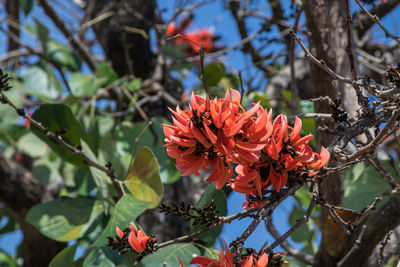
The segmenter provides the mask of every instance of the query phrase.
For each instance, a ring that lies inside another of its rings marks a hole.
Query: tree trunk
[[[328,0],[305,0],[303,3],[307,26],[310,33],[308,39],[311,53],[319,59],[324,60],[327,65],[335,71],[336,67],[344,58],[344,51],[343,38],[345,37],[346,17],[344,1]],[[315,266],[334,266],[340,254],[346,240],[346,234],[339,229],[332,229],[332,224],[329,224],[329,213],[327,209],[321,207],[321,218],[322,240],[320,246],[318,255],[316,257]],[[320,67],[310,61],[310,80],[314,97],[329,96],[333,101],[339,97],[338,88],[329,75]],[[323,178],[320,190],[326,202],[335,205],[341,204],[343,193],[341,175],[336,174]],[[321,126],[334,130],[334,126],[333,122],[317,120],[315,125],[317,142],[318,146],[328,146],[332,140],[333,136],[321,131]],[[320,113],[332,113],[332,110],[326,101],[319,101],[315,103],[315,112]],[[331,164],[334,164],[334,160],[331,160]]]
[[[52,200],[56,197],[46,190],[44,186],[39,183],[25,167],[10,160],[6,160],[0,153],[0,175],[1,179],[0,188],[0,201],[5,205],[19,225],[23,233],[24,239],[22,244],[24,263],[25,267],[47,266],[57,253],[67,246],[65,243],[59,243],[44,236],[40,233],[31,225],[25,221],[25,217],[31,207],[44,201]]]

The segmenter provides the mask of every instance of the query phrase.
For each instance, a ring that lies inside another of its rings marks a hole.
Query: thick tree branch
[[[364,255],[370,255],[375,247],[385,236],[388,232],[400,224],[400,193],[396,193],[390,197],[390,199],[368,217],[367,221],[362,225],[358,231],[359,235],[354,237],[347,242],[347,249],[338,265],[338,266],[345,267],[363,266],[369,258]]]

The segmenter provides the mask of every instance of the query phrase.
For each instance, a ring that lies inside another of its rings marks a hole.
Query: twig
[[[4,91],[0,90],[0,94],[2,102],[5,103],[15,110],[17,114],[30,121],[32,125],[36,126],[36,127],[42,131],[44,135],[51,139],[54,142],[64,147],[70,151],[74,154],[81,156],[83,160],[86,164],[102,171],[108,175],[111,179],[118,195],[120,197],[122,196],[122,192],[120,190],[118,186],[117,179],[115,176],[114,171],[109,165],[103,166],[89,158],[82,150],[70,145],[70,144],[63,140],[61,136],[52,132],[47,128],[37,121],[25,113],[24,109],[16,107],[14,103],[5,95]]]
[[[246,229],[239,237],[230,244],[230,246],[234,246],[236,249],[236,255],[234,259],[235,264],[240,262],[240,257],[244,242],[254,231],[262,220],[269,216],[276,207],[285,199],[290,195],[294,194],[303,184],[296,184],[289,188],[277,199],[272,202],[268,202],[264,205],[250,225]]]
[[[399,126],[398,124],[389,131],[389,128],[393,126],[393,125],[397,120],[400,115],[400,109],[398,109],[392,113],[392,115],[383,128],[375,138],[374,140],[353,154],[349,156],[345,157],[346,161],[351,161],[356,159],[361,156],[366,154],[380,144],[385,138],[387,136],[391,134],[395,131],[396,131]]]
[[[209,96],[209,94],[205,78],[204,65],[204,51],[203,46],[201,43],[199,49],[200,60],[201,78],[203,85],[207,95],[207,99]]]
[[[391,234],[393,234],[393,231],[391,231],[387,233],[383,241],[381,242],[381,246],[379,250],[379,257],[377,263],[378,265],[383,267],[384,265],[384,250],[390,239]]]
[[[91,53],[89,48],[76,37],[71,33],[62,20],[51,6],[47,0],[38,0],[38,2],[43,8],[45,12],[52,20],[57,27],[64,35],[71,44],[73,46],[88,65],[91,70],[94,71],[96,67],[95,60],[92,54]]]
[[[245,90],[244,91],[242,76],[241,71],[239,71],[238,74],[239,80],[241,91],[241,101],[243,101],[244,94]]]
[[[400,38],[396,36],[395,36],[388,31],[382,24],[379,19],[378,16],[374,15],[373,15],[361,4],[359,0],[355,0],[355,1],[365,14],[379,26],[384,32],[387,38],[388,37],[389,37],[394,40],[398,43],[400,44]]]
[[[243,218],[248,216],[253,213],[258,211],[272,204],[268,203],[267,203],[260,207],[254,207],[244,211],[228,216],[221,217],[219,221],[211,225],[204,229],[197,232],[186,235],[175,239],[171,240],[158,244],[157,245],[157,249],[164,247],[168,245],[188,240],[191,240],[204,233],[209,231],[218,226],[221,225],[232,222],[233,220]],[[292,192],[287,191],[289,192],[283,196],[282,196],[284,199],[288,197]]]
[[[295,117],[304,118],[324,119],[328,119],[333,120],[332,115],[333,114],[319,113],[300,113],[302,114],[298,114],[289,116],[286,117],[290,120],[294,119]]]
[[[357,80],[357,73],[355,64],[355,60],[353,52],[352,41],[352,27],[351,29],[352,23],[352,17],[350,13],[350,6],[349,1],[351,0],[345,0],[346,6],[346,12],[347,20],[346,18],[347,28],[347,44],[345,50],[348,56],[349,60],[352,78],[353,80]],[[354,83],[353,87],[358,95],[359,95],[359,100],[364,108],[367,104],[364,97],[362,97],[360,87]]]
[[[359,225],[370,215],[372,211],[374,211],[377,205],[382,201],[382,197],[376,197],[371,205],[368,206],[362,210],[357,218],[357,219],[354,223],[354,225]]]
[[[396,190],[400,189],[400,184],[392,175],[386,168],[386,167],[382,165],[378,158],[376,156],[373,160],[371,157],[367,157],[368,162],[380,173],[383,178],[389,182],[392,187],[392,189]]]
[[[336,209],[330,208],[328,206],[328,210],[330,214],[332,219],[349,235],[352,233],[353,228],[351,224],[348,223],[350,222],[345,222],[337,213],[335,210]]]
[[[342,266],[343,263],[347,261],[347,259],[354,253],[352,252],[358,249],[358,248],[361,244],[362,237],[366,229],[366,225],[363,225],[361,229],[361,231],[357,239],[352,247],[348,252],[337,264],[337,266]]]
[[[276,240],[271,246],[272,250],[273,249],[279,245],[302,225],[308,221],[318,197],[318,186],[315,182],[314,184],[313,193],[310,203],[306,212],[304,216],[296,221],[296,223],[284,234],[277,239]],[[272,216],[269,217],[272,218]]]
[[[311,255],[301,251],[291,246],[288,241],[284,240],[282,240],[281,244],[280,244],[283,249],[288,252],[288,254],[295,258],[296,259],[308,265],[313,265],[315,260],[314,261],[314,256]],[[267,219],[266,227],[273,237],[277,239],[281,237],[274,225],[272,221],[272,216],[269,216]]]

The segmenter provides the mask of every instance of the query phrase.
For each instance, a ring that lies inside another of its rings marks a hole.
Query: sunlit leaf
[[[103,212],[102,205],[98,202],[96,202],[92,199],[77,197],[79,198],[69,198],[64,197],[48,202],[38,204],[32,207],[29,211],[25,219],[36,228],[44,235],[57,241],[64,242],[78,238],[82,236],[99,214]]]
[[[82,73],[76,72],[71,74],[69,77],[68,82],[72,94],[77,97],[87,96],[91,96],[94,92],[93,81],[92,76],[88,75]]]
[[[162,266],[169,267],[175,267],[179,266],[178,256],[181,259],[183,266],[188,266],[191,259],[196,256],[200,256],[200,252],[197,247],[190,243],[179,243],[177,244],[173,244],[166,247],[162,248],[156,252],[149,255],[143,258],[142,262],[144,266],[149,267],[158,267]]]
[[[152,202],[151,208],[156,207],[160,202],[162,198],[164,193],[164,189],[160,177],[160,171],[157,159],[152,152],[148,147],[143,147],[138,150],[135,156],[133,163],[125,180],[125,183],[128,189],[132,194],[136,198],[143,201]]]
[[[54,133],[59,130],[63,129],[67,132],[61,136],[64,141],[72,146],[76,147],[80,146],[81,140],[85,140],[85,143],[90,144],[91,142],[88,135],[80,124],[75,118],[68,106],[61,104],[44,104],[37,109],[31,117],[40,122],[52,132]],[[57,154],[70,163],[87,169],[87,164],[84,163],[82,157],[73,153],[69,150],[53,141],[41,130],[32,124],[30,130],[51,147]]]
[[[52,260],[49,265],[49,267],[69,267],[73,266],[73,262],[76,249],[77,245],[75,244],[71,246],[65,248],[56,255]]]

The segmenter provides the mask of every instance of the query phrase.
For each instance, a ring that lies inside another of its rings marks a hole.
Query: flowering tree
[[[364,266],[397,265],[400,248],[399,96],[400,92],[399,40],[391,26],[378,19],[398,11],[398,1],[324,0],[280,1],[176,1],[173,10],[163,1],[51,0],[6,0],[0,11],[6,15],[0,31],[7,44],[2,44],[0,83],[0,167],[1,235],[20,229],[24,238],[16,256],[0,251],[0,264],[14,266],[187,266],[191,264],[199,266]],[[230,25],[230,35],[239,33],[238,43],[231,43],[209,28],[197,28],[196,17],[218,8],[225,19],[220,23]],[[251,223],[238,229],[236,239],[230,242],[221,241],[220,251],[213,248],[223,226],[241,218],[251,218]],[[271,216],[286,199],[293,199],[289,220],[290,227],[280,234]],[[265,245],[259,250],[246,247],[245,241],[261,223],[275,239],[260,238]],[[227,196],[233,192],[244,195],[246,200],[238,213],[227,215]],[[247,59],[244,65],[229,62],[235,57]]]

